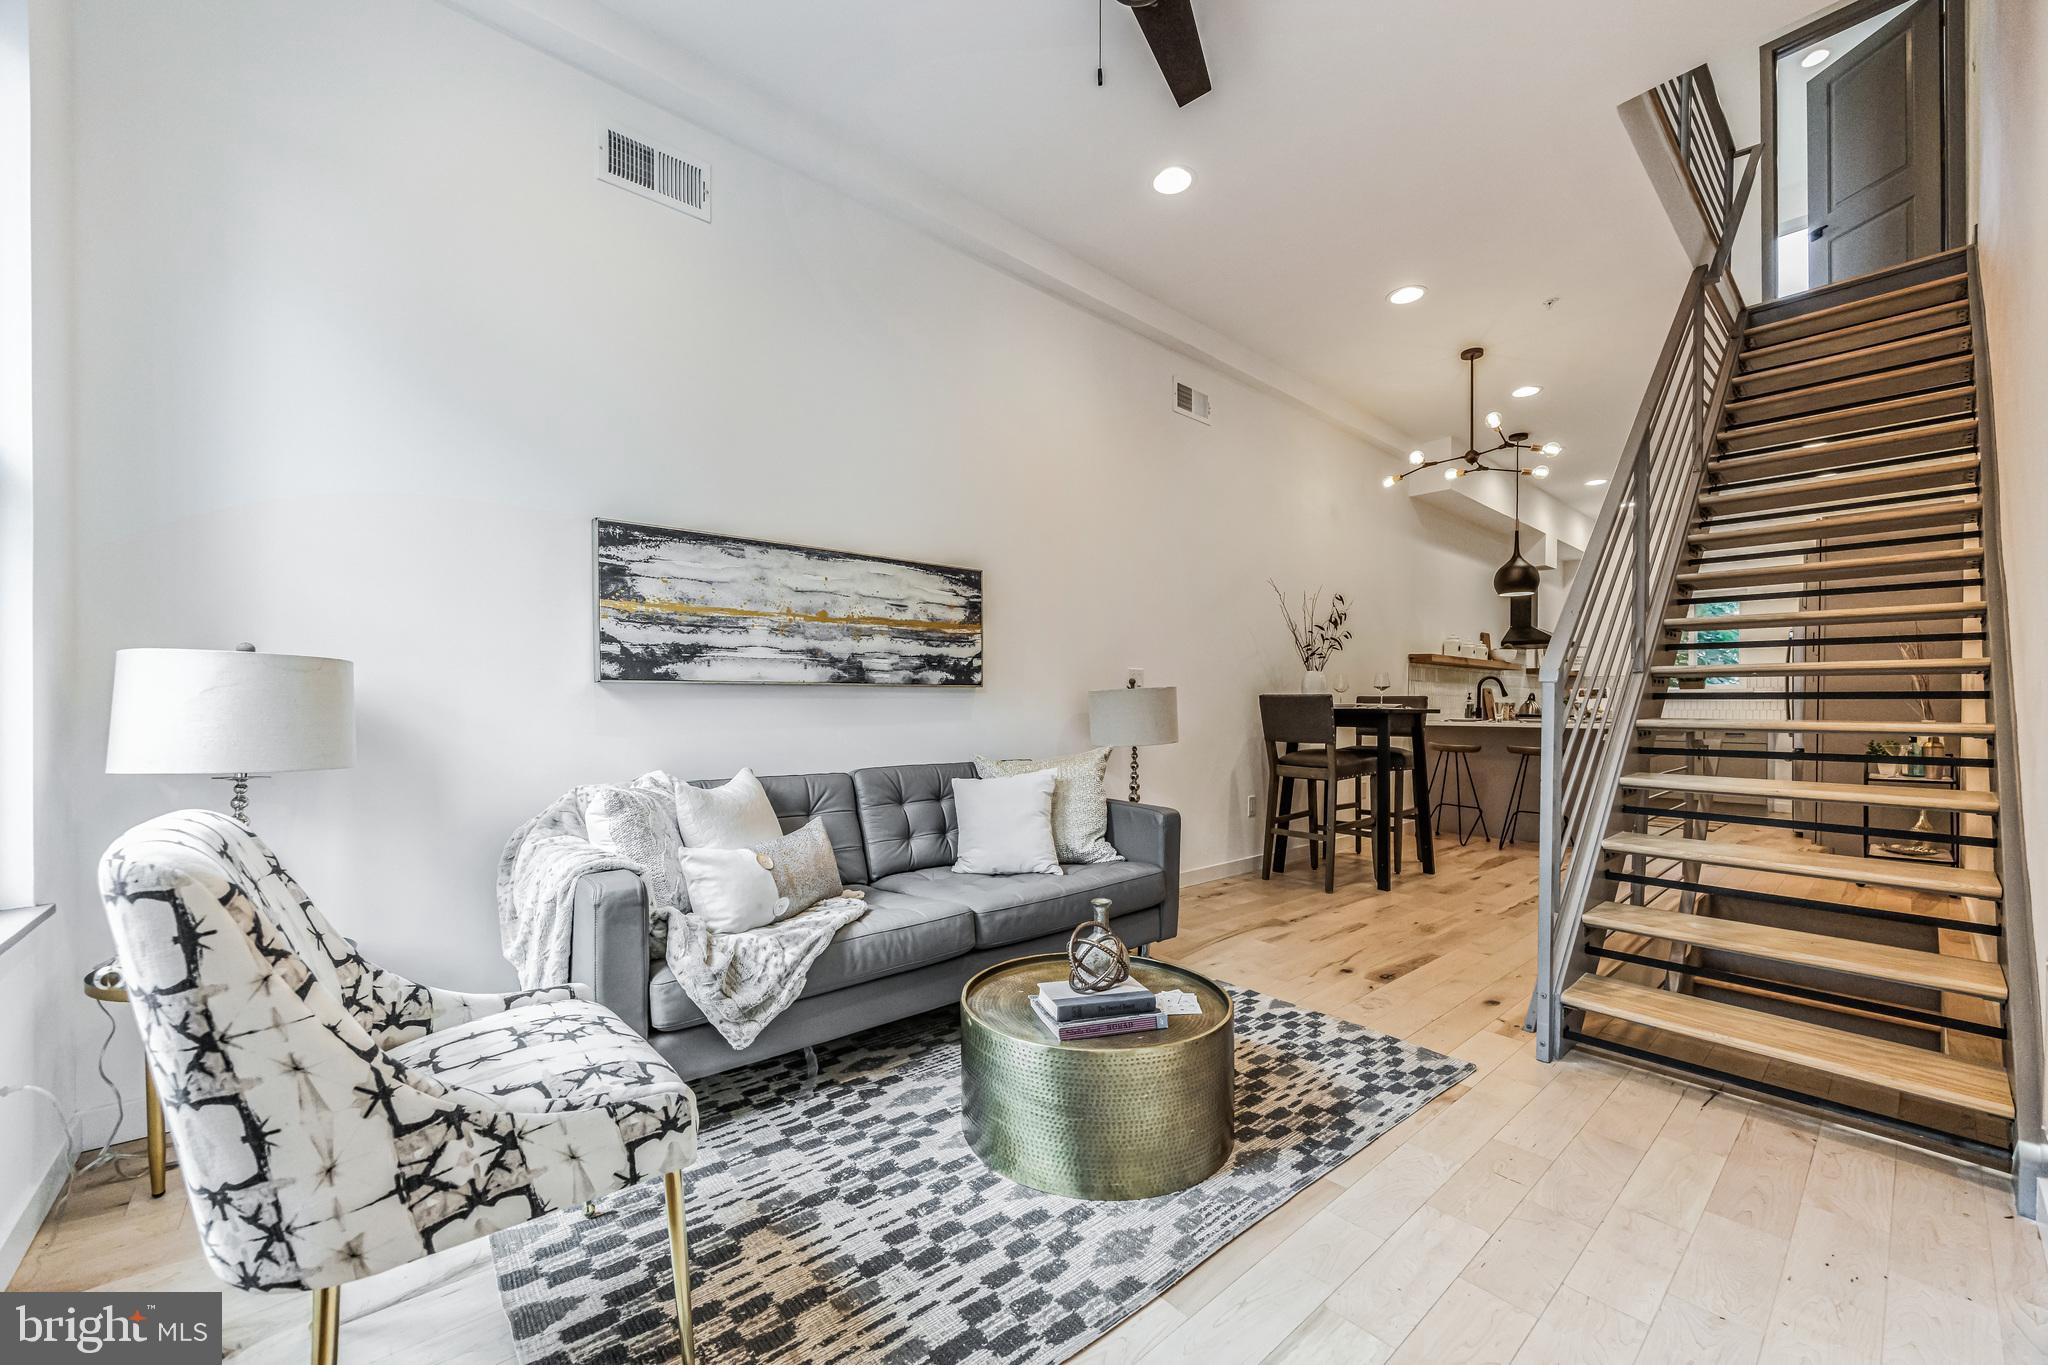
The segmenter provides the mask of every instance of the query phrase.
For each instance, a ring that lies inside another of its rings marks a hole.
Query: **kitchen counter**
[[[1480,728],[1541,730],[1541,717],[1518,718],[1513,720],[1493,720],[1451,717],[1428,721],[1429,728]]]

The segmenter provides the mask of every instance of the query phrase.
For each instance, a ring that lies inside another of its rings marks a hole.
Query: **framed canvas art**
[[[983,672],[983,576],[981,571],[598,518],[594,523],[597,669],[599,681],[665,681],[756,684],[832,684],[979,687]]]

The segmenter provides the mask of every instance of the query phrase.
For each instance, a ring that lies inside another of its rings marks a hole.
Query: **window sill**
[[[0,910],[0,956],[3,956],[54,914],[54,904],[42,904]]]

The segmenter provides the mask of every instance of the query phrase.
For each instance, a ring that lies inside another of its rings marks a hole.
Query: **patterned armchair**
[[[120,837],[101,860],[101,885],[127,987],[166,1112],[208,1262],[219,1277],[240,1289],[312,1291],[313,1360],[325,1364],[338,1356],[340,1285],[660,1175],[667,1195],[675,1294],[685,1362],[693,1361],[680,1171],[694,1160],[695,1097],[645,1039],[573,985],[493,996],[426,988],[366,962],[318,911],[262,841],[229,815],[191,809],[146,822]]]

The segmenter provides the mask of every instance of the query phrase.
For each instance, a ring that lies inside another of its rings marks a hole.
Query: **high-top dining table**
[[[1371,731],[1377,760],[1373,777],[1374,805],[1373,835],[1375,883],[1381,891],[1391,888],[1393,840],[1399,836],[1402,814],[1391,810],[1393,741],[1396,730],[1404,731],[1412,743],[1414,801],[1418,860],[1425,875],[1435,875],[1428,760],[1425,731],[1428,716],[1440,714],[1437,709],[1356,701],[1334,703],[1335,722],[1338,729],[1353,729],[1362,741],[1366,732]],[[1285,872],[1287,839],[1276,840],[1271,862],[1274,872]],[[1281,777],[1279,810],[1291,812],[1293,778]],[[1334,857],[1334,841],[1328,851]]]

